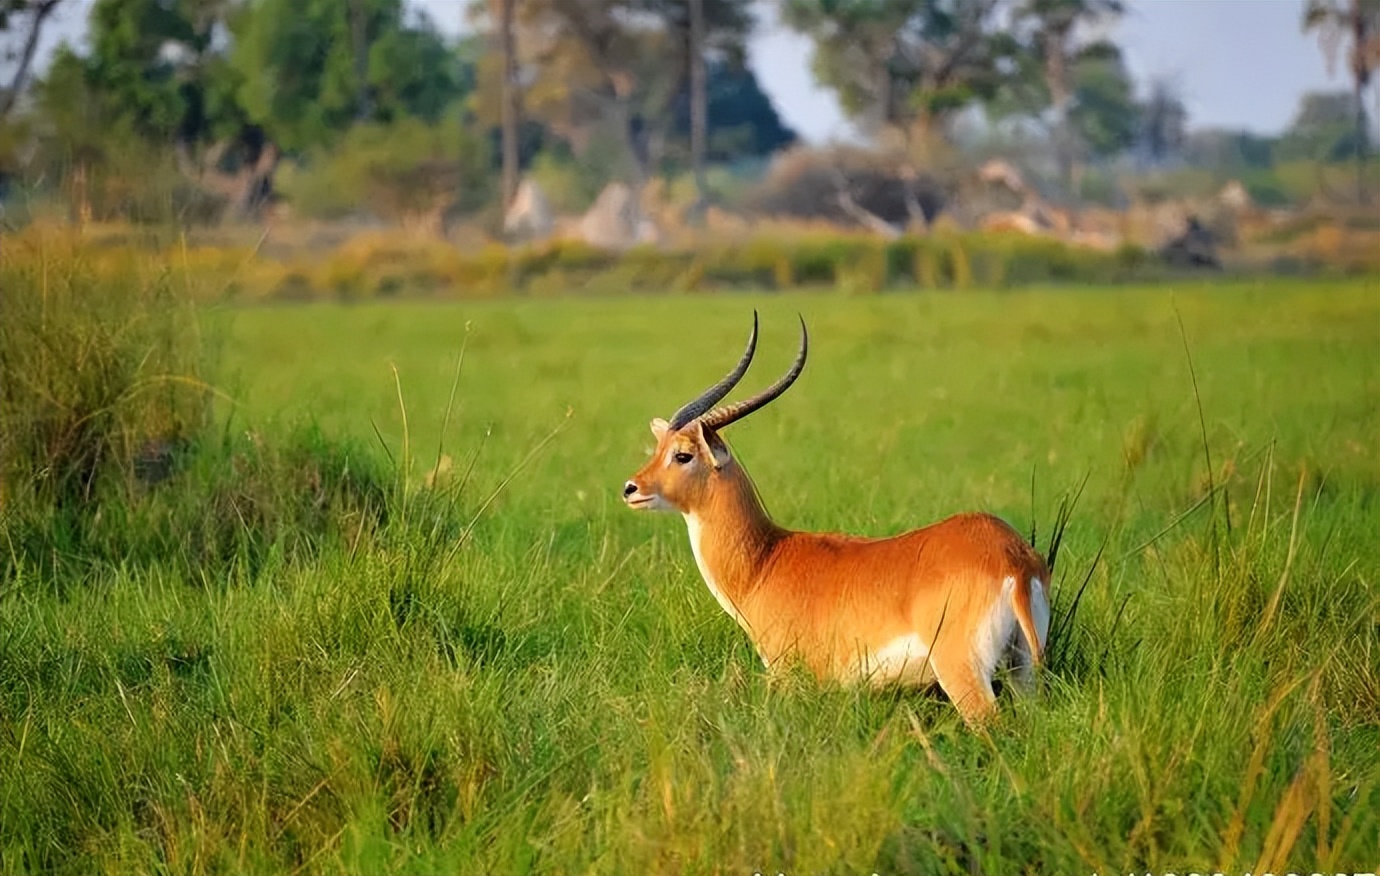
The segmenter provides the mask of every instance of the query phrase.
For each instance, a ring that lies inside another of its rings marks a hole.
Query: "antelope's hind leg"
[[[931,655],[931,665],[939,685],[967,723],[972,726],[982,725],[996,713],[996,698],[991,684],[990,669],[986,674],[973,665],[967,654],[955,658],[938,655]]]
[[[1023,637],[1018,634],[1013,639],[1008,655],[1006,676],[1009,680],[1012,690],[1021,695],[1028,695],[1034,692],[1036,687],[1036,679],[1030,650]]]

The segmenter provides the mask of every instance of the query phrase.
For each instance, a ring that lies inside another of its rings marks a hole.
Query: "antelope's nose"
[[[629,497],[639,489],[633,481],[627,481],[623,490],[623,495],[625,498]]]

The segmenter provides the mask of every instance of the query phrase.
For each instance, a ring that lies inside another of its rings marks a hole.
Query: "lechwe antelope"
[[[633,509],[677,511],[686,519],[693,553],[704,581],[724,610],[744,628],[769,670],[799,658],[821,678],[884,684],[922,685],[937,682],[969,723],[981,722],[995,710],[992,676],[1002,662],[1011,661],[1019,681],[1028,686],[1045,645],[1049,624],[1047,563],[1004,521],[985,513],[960,514],[918,530],[887,538],[796,532],[779,527],[765,512],[751,480],[720,436],[719,431],[780,397],[800,375],[807,359],[808,339],[803,319],[800,350],[790,370],[770,388],[747,400],[715,408],[747,371],[757,345],[757,314],[742,360],[726,377],[665,420],[654,419],[650,426],[658,442],[651,460],[625,484],[624,500]]]

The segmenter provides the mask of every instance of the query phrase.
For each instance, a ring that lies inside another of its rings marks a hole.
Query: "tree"
[[[1216,128],[1199,128],[1187,137],[1185,144],[1185,159],[1192,164],[1208,168],[1222,176],[1235,176],[1251,170],[1267,170],[1273,166],[1276,143],[1275,138],[1252,133],[1248,131]]]
[[[706,132],[705,157],[707,162],[726,162],[745,157],[753,158],[766,156],[795,142],[798,136],[782,120],[751,69],[727,59],[706,63],[706,95],[705,102]],[[673,132],[679,140],[689,134],[691,122],[689,94],[682,92],[674,111]]]
[[[336,141],[358,122],[388,123],[411,117],[434,123],[462,94],[464,78],[458,59],[425,17],[406,15],[403,0],[96,0],[89,11],[88,52],[60,51],[41,88],[43,111],[64,151],[79,167],[111,161],[114,147],[141,148],[151,158],[171,153],[184,177],[226,198],[235,213],[252,218],[269,197],[281,152],[301,152]]]
[[[368,122],[354,125],[333,145],[312,150],[306,160],[286,173],[281,185],[304,214],[325,218],[336,218],[366,210],[428,233],[443,234],[451,211],[477,208],[493,194],[491,159],[485,138],[451,117],[428,123],[415,116],[386,123]]]
[[[1280,139],[1278,154],[1283,159],[1341,162],[1368,155],[1371,145],[1366,116],[1363,111],[1361,125],[1355,124],[1353,95],[1346,92],[1310,92],[1302,96],[1295,117]]]
[[[1119,51],[1109,44],[1100,44],[1102,51],[1085,50],[1073,65],[1070,98],[1061,120],[1072,147],[1066,158],[1070,163],[1070,183],[1077,179],[1076,161],[1083,150],[1093,157],[1104,159],[1123,153],[1134,145],[1144,112],[1135,99],[1134,84]]]
[[[247,198],[260,201],[269,194],[281,151],[303,153],[336,143],[357,123],[387,124],[411,118],[435,124],[448,107],[464,96],[465,76],[458,58],[423,14],[408,15],[401,0],[249,0],[232,22],[234,41],[228,58],[238,82],[233,95],[256,136],[252,142]]]
[[[1380,0],[1308,0],[1304,11],[1302,25],[1305,32],[1316,32],[1330,64],[1334,66],[1344,46],[1347,64],[1353,85],[1353,112],[1357,197],[1364,204],[1368,199],[1366,174],[1368,134],[1365,107],[1365,91],[1380,62]]]
[[[20,46],[16,55],[9,57],[8,52],[0,58],[15,64],[9,83],[0,93],[0,121],[12,112],[26,84],[39,41],[45,25],[63,0],[0,0],[0,34],[18,33],[23,35],[19,40]]]
[[[38,88],[38,128],[45,141],[40,154],[60,176],[72,172],[86,184],[78,199],[84,213],[90,196],[115,205],[147,200],[144,195],[129,196],[131,190],[165,191],[171,199],[172,181],[154,181],[151,176],[166,169],[174,151],[195,151],[196,145],[226,130],[237,130],[244,120],[224,98],[228,86],[217,79],[227,69],[213,38],[230,7],[230,0],[97,0],[88,13],[87,53],[79,54],[67,46],[60,48]],[[196,199],[189,186],[182,186],[180,201],[198,200],[202,214],[209,199]],[[103,184],[112,190],[104,193],[95,190]]]
[[[1173,82],[1160,77],[1151,83],[1149,93],[1140,108],[1140,142],[1145,154],[1153,165],[1161,165],[1186,146],[1188,138],[1187,131],[1187,110]]]
[[[690,152],[696,191],[696,201],[693,212],[696,218],[702,217],[708,202],[708,188],[705,170],[708,125],[707,84],[704,51],[704,0],[689,0],[689,20],[687,51],[689,56]]]
[[[214,64],[213,34],[229,8],[228,3],[211,0],[99,0],[90,10],[88,25],[89,54],[83,59],[87,83],[107,102],[108,111],[121,117],[135,132],[152,140],[192,142],[208,135],[218,120],[210,116],[207,95],[211,80],[221,69]]]
[[[593,124],[608,122],[623,149],[628,178],[639,183],[646,171],[642,119],[635,104],[639,91],[645,91],[649,79],[664,72],[666,45],[649,46],[654,37],[649,21],[636,19],[633,0],[524,0],[515,8],[516,46],[520,61],[517,77],[523,79],[523,107],[526,114],[541,121],[572,142],[587,136]],[[502,78],[511,74],[497,56],[481,69],[481,93],[502,95]],[[502,102],[480,114],[490,122],[502,119]],[[480,22],[491,29],[501,27],[500,21]],[[475,6],[473,11],[482,17],[488,10]],[[497,77],[498,87],[489,86]]]
[[[621,151],[621,174],[636,190],[651,171],[654,143],[671,128],[675,103],[690,75],[692,9],[684,0],[521,0],[515,13],[516,39],[524,113],[582,152],[605,136]],[[751,24],[747,0],[701,0],[702,29],[696,31],[703,56],[742,58]],[[483,65],[481,94],[500,94],[502,85],[494,82],[502,73],[497,57]],[[472,7],[481,28],[491,30],[497,26],[490,8]],[[493,122],[502,116],[490,99],[479,111],[480,118]]]
[[[252,123],[262,127],[271,141],[283,150],[304,150],[333,141],[355,121],[386,122],[409,115],[433,122],[459,94],[459,72],[453,55],[426,16],[405,16],[403,0],[250,0],[233,19],[230,61],[240,80],[236,96]]]
[[[1083,85],[1092,89],[1084,93],[1083,120],[1095,122],[1087,133],[1099,141],[1093,151],[1102,152],[1119,139],[1116,133],[1124,127],[1118,117],[1130,102],[1120,95],[1122,84],[1129,81],[1120,62],[1119,51],[1106,42],[1082,43],[1078,38],[1080,28],[1112,21],[1124,12],[1124,3],[1119,0],[1024,0],[1016,11],[1029,59],[1039,66],[1052,119],[1050,125],[1061,177],[1068,191],[1075,192],[1080,143],[1072,119],[1079,67],[1083,68]],[[1111,112],[1091,112],[1091,105],[1097,105]]]
[[[242,165],[245,149],[264,139],[251,126],[235,95],[240,79],[226,58],[223,35],[238,7],[237,0],[97,0],[88,14],[88,51],[82,55],[66,47],[60,49],[39,89],[42,114],[60,160],[68,161],[68,168],[86,177],[105,167],[108,183],[128,182],[129,153],[142,154],[145,174],[162,167],[162,158],[173,156],[193,185],[212,189],[249,213],[258,201],[246,195],[253,187],[238,169],[227,177],[214,173],[222,161]],[[210,160],[198,162],[195,157],[210,145]]]
[[[492,17],[501,68],[500,79],[500,104],[502,148],[502,206],[506,212],[517,192],[519,168],[520,91],[518,85],[518,62],[515,38],[515,14],[517,0],[490,0]]]
[[[788,26],[812,38],[815,44],[812,66],[820,82],[835,91],[845,111],[869,129],[897,131],[908,144],[922,143],[957,110],[995,94],[1013,59],[1014,45],[1011,35],[997,27],[998,0],[786,0],[782,18]]]

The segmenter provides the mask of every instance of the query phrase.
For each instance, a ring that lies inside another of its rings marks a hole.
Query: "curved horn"
[[[731,372],[699,396],[676,411],[672,417],[669,425],[672,430],[681,428],[714,406],[736,386],[746,372],[753,358],[758,336],[758,315],[754,309],[752,330],[744,354]]]
[[[769,403],[784,393],[800,375],[806,362],[808,351],[808,335],[804,319],[800,316],[801,330],[801,343],[796,359],[787,373],[774,384],[757,395],[742,401],[717,408],[700,418],[705,427],[717,430],[745,417]]]

